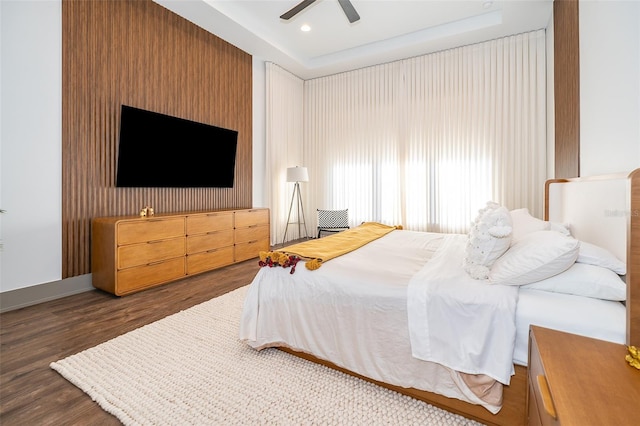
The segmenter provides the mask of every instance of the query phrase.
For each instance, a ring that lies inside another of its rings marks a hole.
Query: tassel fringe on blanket
[[[395,230],[400,230],[403,226],[390,226],[374,222],[366,222],[359,226],[324,238],[311,240],[289,246],[277,251],[260,252],[260,258],[259,265],[272,267],[279,266],[286,268],[291,267],[290,274],[294,273],[297,262],[304,259],[307,270],[316,270],[325,262],[361,247]]]

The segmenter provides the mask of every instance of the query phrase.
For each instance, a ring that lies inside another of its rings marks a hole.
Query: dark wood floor
[[[121,424],[116,418],[105,412],[85,394],[49,367],[50,363],[61,359],[140,327],[250,283],[259,268],[255,259],[120,298],[98,290],[83,293],[25,308],[0,314],[0,422],[1,426],[20,425],[113,425]]]

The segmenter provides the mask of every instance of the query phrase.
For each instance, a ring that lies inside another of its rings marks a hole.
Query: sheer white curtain
[[[266,181],[266,198],[269,202],[271,217],[271,244],[277,244],[282,243],[284,235],[294,184],[286,182],[286,168],[297,166],[306,166],[303,162],[303,81],[275,64],[266,63]],[[290,226],[287,230],[287,240],[299,238],[297,226]],[[305,211],[309,235],[313,235],[312,218],[309,212]],[[301,183],[301,195],[306,198],[307,188],[307,183]],[[303,200],[303,206],[307,208],[307,202]]]
[[[304,85],[304,160],[310,171],[309,208],[348,208],[352,225],[371,220],[392,224],[403,224],[407,229],[443,232],[466,232],[477,211],[490,199],[511,208],[528,207],[534,215],[542,216],[543,187],[546,176],[546,123],[545,36],[542,30],[332,76],[306,81]]]

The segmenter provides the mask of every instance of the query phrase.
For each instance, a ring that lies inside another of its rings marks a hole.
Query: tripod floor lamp
[[[304,229],[304,237],[309,239],[307,231],[303,205],[301,197],[299,182],[308,182],[308,172],[306,167],[300,167],[296,166],[296,167],[287,168],[287,182],[295,182],[295,183],[289,210],[288,217],[283,239],[283,244],[285,243],[288,230],[290,224],[298,226],[298,238],[302,237],[301,229]],[[291,216],[294,209],[294,202],[296,205],[295,209],[297,213],[295,222],[291,222]]]

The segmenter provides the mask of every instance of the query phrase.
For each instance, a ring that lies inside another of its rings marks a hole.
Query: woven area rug
[[[474,425],[478,423],[362,380],[274,349],[268,349],[258,352],[238,340],[238,333],[242,304],[248,287],[244,287],[163,319],[51,364],[52,368],[86,393],[105,410],[127,425],[228,425],[265,424],[288,425],[335,424],[358,425]]]

